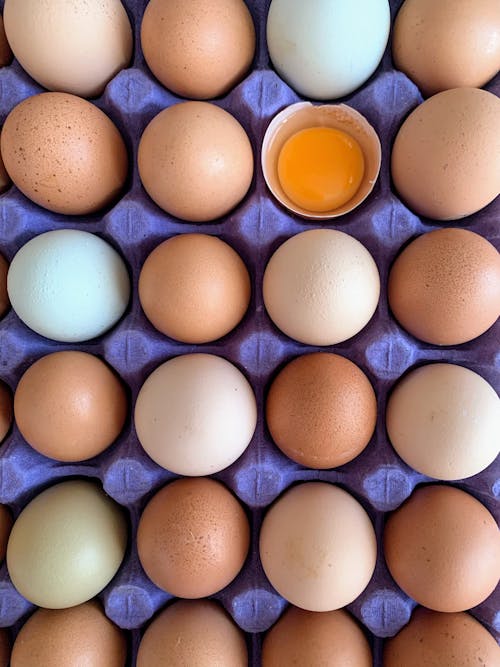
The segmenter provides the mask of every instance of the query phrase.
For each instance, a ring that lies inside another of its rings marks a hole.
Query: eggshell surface
[[[206,597],[219,591],[231,582],[241,570],[249,549],[250,531],[248,520],[240,503],[221,483],[208,478],[190,479],[186,478],[172,482],[159,491],[149,502],[141,516],[137,536],[139,558],[146,573],[157,586],[177,597],[190,598]]]
[[[92,665],[92,667],[125,667],[127,652],[126,640],[123,632],[106,617],[98,601],[93,600],[71,608],[58,610],[38,609],[26,622],[21,629],[13,645],[11,661],[11,667],[30,667],[34,665],[41,667],[73,667],[77,665]]]
[[[394,141],[391,158],[391,172],[395,187],[407,205],[417,214],[438,220],[456,220],[475,213],[494,200],[500,192],[500,99],[490,92],[474,88],[456,88],[436,94],[417,107],[404,121]]]
[[[127,528],[125,519],[119,506],[113,501],[95,484],[88,481],[72,480],[59,483],[43,491],[28,504],[17,518],[12,529],[7,548],[7,565],[10,577],[18,592],[34,604],[51,609],[60,609],[74,606],[89,600],[101,591],[115,575],[123,559],[127,542]]]
[[[100,210],[114,201],[124,186],[127,174],[128,160],[125,144],[118,130],[109,117],[93,104],[74,95],[54,92],[35,95],[24,100],[12,109],[6,119],[1,134],[1,150],[6,170],[15,184],[24,195],[37,204],[51,211],[68,215],[84,215]]]
[[[181,600],[174,603],[166,608],[153,620],[142,637],[137,657],[137,667],[183,667],[187,665],[209,667],[248,667],[248,653],[244,637],[242,633],[218,604],[208,600],[192,601]]]
[[[141,388],[135,406],[135,426],[140,443],[145,450],[156,463],[177,474],[198,476],[217,472],[229,466],[245,451],[251,440],[256,427],[257,413],[256,401],[251,386],[241,372],[230,362],[215,355],[196,353],[179,356],[169,360],[153,371]]]
[[[10,429],[12,423],[13,415],[12,396],[9,388],[5,383],[0,380],[0,443],[3,441]]]
[[[10,265],[7,281],[8,292],[13,309],[21,320],[30,328],[41,335],[54,340],[66,342],[79,342],[99,336],[108,330],[121,318],[128,304],[130,293],[130,282],[126,266],[118,253],[106,241],[91,233],[70,228],[47,232],[33,238],[18,250]]]
[[[74,0],[69,3],[52,3],[41,0],[6,0],[4,7],[5,29],[14,54],[23,67],[36,81],[49,90],[62,91],[85,97],[95,97],[101,94],[106,84],[130,62],[133,47],[132,30],[125,8],[119,0]]]
[[[286,600],[305,610],[323,612],[338,609],[350,603],[364,590],[371,578],[375,567],[377,545],[375,534],[371,521],[364,509],[349,493],[334,485],[322,482],[310,482],[297,485],[284,493],[267,513],[262,524],[260,536],[260,557],[266,575],[273,586]]]
[[[493,592],[498,583],[500,575],[500,534],[495,520],[486,507],[471,495],[454,487],[441,485],[432,485],[416,489],[408,500],[387,519],[384,534],[384,549],[387,565],[396,582],[404,592],[420,604],[435,611],[452,612],[464,611],[481,603]]]

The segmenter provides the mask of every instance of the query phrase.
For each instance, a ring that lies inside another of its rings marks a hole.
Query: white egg
[[[279,75],[303,96],[319,100],[334,99],[347,95],[362,85],[374,72],[381,60],[388,40],[390,25],[390,10],[388,0],[279,0],[272,0],[267,21],[267,43],[272,62]]]
[[[81,342],[103,334],[118,321],[126,309],[130,295],[130,282],[125,263],[117,252],[106,242],[96,235],[80,230],[55,230],[34,237],[19,250],[11,262],[7,279],[8,294],[14,311],[25,324],[36,332],[50,339],[65,342]]]

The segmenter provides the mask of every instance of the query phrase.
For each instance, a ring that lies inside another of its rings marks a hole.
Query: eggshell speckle
[[[3,441],[10,429],[12,422],[13,415],[12,396],[9,387],[4,382],[0,381],[0,443]]]
[[[161,612],[153,621],[146,630],[141,641],[137,657],[137,667],[185,667],[189,665],[199,665],[205,667],[248,667],[248,652],[243,634],[219,605],[214,602],[206,600],[187,601],[182,600],[173,603]]]
[[[94,667],[125,667],[127,650],[125,635],[105,615],[99,602],[91,601],[69,609],[57,610],[39,609],[29,618],[21,629],[13,645],[11,661],[11,667],[31,667],[35,665],[46,667],[74,667],[78,665],[88,665]]]
[[[175,481],[163,488],[150,500],[141,517],[137,535],[137,544],[140,561],[147,574],[156,585],[177,597],[190,598],[200,598],[214,594],[230,583],[241,570],[249,549],[250,532],[248,520],[240,503],[221,483],[207,478],[191,479],[187,478]]]
[[[384,549],[386,561],[391,574],[402,590],[420,604],[435,611],[450,612],[464,611],[481,603],[493,592],[498,583],[500,575],[500,534],[495,520],[486,507],[468,493],[450,486],[432,485],[417,489],[407,501],[388,518],[384,533]]]
[[[43,93],[25,99],[10,112],[5,121],[1,135],[1,151],[6,170],[15,184],[24,195],[39,205],[51,211],[68,215],[82,215],[97,211],[114,201],[122,189],[127,175],[128,161],[126,148],[120,133],[109,117],[94,105],[76,96],[63,93]]]

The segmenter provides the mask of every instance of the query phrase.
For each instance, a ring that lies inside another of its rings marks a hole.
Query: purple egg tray
[[[71,228],[89,230],[110,242],[125,257],[133,283],[133,296],[124,317],[108,334],[84,344],[66,345],[44,339],[27,328],[11,309],[0,322],[0,377],[14,390],[23,372],[40,356],[62,349],[80,349],[102,357],[117,371],[128,388],[131,409],[146,377],[167,358],[190,352],[209,352],[227,358],[243,371],[255,390],[259,412],[258,426],[250,446],[238,461],[215,477],[225,483],[247,508],[253,534],[250,554],[239,576],[216,596],[240,628],[247,633],[251,665],[259,666],[262,635],[279,617],[287,604],[267,582],[258,555],[259,528],[267,507],[292,483],[317,479],[340,484],[360,501],[374,522],[379,545],[376,569],[368,588],[347,608],[364,626],[372,644],[376,666],[381,664],[382,638],[394,635],[406,624],[415,605],[395,584],[386,567],[381,546],[386,514],[399,506],[419,483],[432,481],[406,466],[392,449],[385,430],[386,396],[400,376],[413,366],[434,360],[459,363],[481,374],[498,391],[500,387],[499,322],[480,338],[455,348],[440,348],[419,342],[398,327],[388,308],[386,289],[388,269],[401,248],[410,238],[443,225],[417,217],[401,203],[391,185],[389,165],[391,144],[405,116],[423,100],[414,83],[393,68],[389,44],[379,69],[361,89],[342,100],[364,114],[380,136],[383,151],[380,177],[368,199],[353,212],[326,224],[305,222],[283,209],[268,192],[260,168],[260,147],[267,124],[282,108],[301,99],[273,70],[266,47],[265,28],[269,0],[247,0],[257,28],[257,51],[251,72],[227,96],[214,102],[233,114],[244,126],[254,147],[255,173],[249,194],[231,214],[212,224],[182,223],[163,212],[147,197],[138,177],[136,158],[139,139],[148,122],[162,109],[180,100],[161,86],[147,69],[140,47],[140,21],[148,0],[124,0],[136,33],[132,67],[118,73],[95,103],[111,117],[123,134],[129,150],[131,167],[127,187],[121,199],[108,210],[89,217],[66,217],[48,212],[29,202],[13,185],[0,199],[0,252],[10,261],[18,249],[32,237],[52,229]],[[357,238],[371,251],[380,271],[382,288],[379,306],[370,323],[354,338],[326,349],[295,343],[277,330],[267,315],[262,301],[262,275],[272,253],[287,237],[314,227],[341,229]],[[295,356],[320,349],[340,353],[360,366],[375,386],[379,410],[376,432],[365,451],[352,462],[328,472],[306,469],[290,461],[274,446],[263,417],[266,392],[278,369]],[[108,616],[130,634],[130,664],[135,664],[134,656],[142,633],[152,616],[172,598],[149,581],[138,560],[135,537],[139,517],[148,499],[175,475],[155,465],[143,451],[135,433],[131,410],[123,433],[109,449],[93,460],[69,465],[49,460],[28,447],[15,425],[0,448],[0,502],[9,505],[15,515],[42,489],[69,476],[98,478],[107,493],[128,511],[131,534],[126,557],[117,575],[100,596]],[[155,331],[142,312],[137,295],[138,272],[150,251],[163,240],[175,234],[195,231],[218,235],[239,252],[250,271],[253,291],[250,307],[240,326],[218,342],[195,346],[175,342]],[[17,102],[43,90],[15,63],[0,70],[0,125]],[[12,586],[4,563],[0,570],[0,626],[13,627],[13,635],[33,608]],[[498,460],[481,474],[453,484],[475,495],[499,520],[500,468]],[[500,197],[483,211],[455,224],[477,232],[500,247]],[[498,591],[470,612],[499,639],[500,635],[500,595]],[[486,88],[500,95],[499,74]],[[390,0],[393,17],[402,0]]]

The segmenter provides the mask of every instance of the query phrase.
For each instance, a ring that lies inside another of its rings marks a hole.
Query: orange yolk
[[[326,212],[340,207],[353,197],[361,184],[364,173],[364,158],[359,143],[347,133],[337,129],[326,127],[312,127],[298,132],[290,137],[282,147],[278,160],[278,176],[281,186],[285,193],[294,204],[310,212]]]

